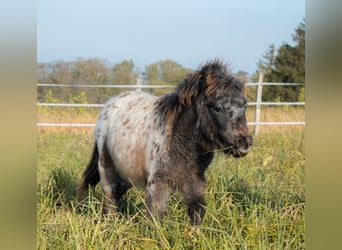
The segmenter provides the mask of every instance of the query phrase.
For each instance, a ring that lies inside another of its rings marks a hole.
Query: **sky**
[[[235,72],[242,70],[251,74],[255,72],[258,60],[272,43],[278,48],[284,42],[291,44],[295,28],[305,19],[305,0],[242,0],[238,1],[228,0],[127,0],[123,1],[113,0],[61,0],[57,1],[49,0],[37,0],[37,62],[51,62],[59,60],[76,60],[80,58],[101,58],[112,64],[119,63],[124,60],[132,60],[141,73],[146,65],[162,60],[171,59],[187,68],[196,69],[202,64],[213,58],[219,58],[230,64],[230,68]]]

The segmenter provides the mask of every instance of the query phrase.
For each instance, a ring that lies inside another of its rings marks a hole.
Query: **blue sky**
[[[296,27],[305,18],[305,0],[299,0],[242,0],[238,1],[226,0],[144,0],[128,0],[124,1],[110,0],[79,0],[67,1],[37,0],[37,62],[49,62],[59,60],[75,60],[79,58],[102,58],[113,64],[126,60],[133,60],[140,71],[144,71],[144,66],[160,60],[171,59],[189,68],[195,69],[201,64],[214,57],[218,57],[230,63],[233,71],[243,70],[252,73],[256,70],[256,62],[273,42],[277,47],[284,42],[292,43],[291,35]]]

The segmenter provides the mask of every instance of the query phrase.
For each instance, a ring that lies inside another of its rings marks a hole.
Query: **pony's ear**
[[[236,79],[240,81],[242,85],[242,92],[244,95],[248,95],[247,94],[245,86],[246,82],[247,84],[247,79],[246,75],[238,75],[237,74]]]
[[[216,93],[221,86],[222,85],[221,80],[224,79],[227,74],[227,68],[225,64],[220,60],[218,59],[214,59],[216,60],[210,61],[205,65],[202,67],[201,71],[204,79],[205,91],[205,95],[207,96],[211,96]]]
[[[205,79],[205,94],[208,96],[210,96],[217,91],[218,86],[217,81],[217,76],[214,75],[214,72],[210,71],[208,72],[207,73]]]
[[[242,87],[242,92],[244,96],[247,96],[246,88],[245,87],[245,83],[241,83],[243,84]]]

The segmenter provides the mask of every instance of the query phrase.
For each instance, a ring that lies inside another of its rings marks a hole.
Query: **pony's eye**
[[[217,112],[222,112],[223,109],[222,106],[214,106],[214,111]]]
[[[234,112],[233,111],[229,111],[228,115],[230,119],[231,118],[234,116]]]

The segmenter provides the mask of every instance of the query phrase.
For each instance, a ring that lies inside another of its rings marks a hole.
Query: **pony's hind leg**
[[[105,167],[101,164],[99,162],[99,171],[101,178],[101,182],[102,190],[104,195],[103,214],[115,214],[116,210],[116,206],[115,191],[116,183],[115,172],[114,174],[111,168]]]
[[[119,178],[116,183],[116,186],[114,196],[116,201],[117,201],[125,194],[127,190],[131,188],[132,186],[131,184],[125,181],[120,178]]]
[[[117,199],[121,197],[126,190],[120,186],[120,181],[115,170],[115,166],[110,156],[106,145],[103,145],[99,158],[98,166],[101,182],[102,190],[104,194],[103,214],[108,215],[116,213],[116,203]]]
[[[104,168],[103,173],[104,178],[101,178],[102,182],[102,188],[105,198],[104,196],[103,214],[108,215],[112,215],[116,213],[118,204],[117,203],[120,199],[126,192],[131,186],[130,184],[117,177],[116,173],[115,175],[115,170],[113,173],[112,169],[105,169]]]

